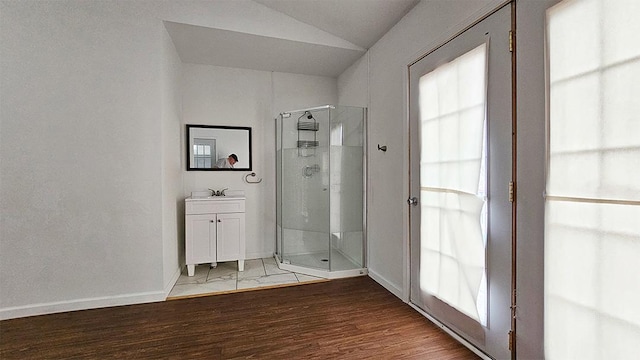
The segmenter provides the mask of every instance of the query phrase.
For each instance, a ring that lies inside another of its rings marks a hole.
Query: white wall
[[[162,166],[162,214],[163,264],[163,283],[164,291],[167,295],[175,283],[180,274],[180,266],[179,259],[184,258],[184,225],[183,186],[182,177],[183,173],[181,145],[182,113],[182,94],[180,85],[182,73],[182,64],[173,43],[165,29],[162,37],[164,54],[163,58],[162,95],[162,123],[161,127],[163,151]]]
[[[259,258],[273,255],[275,246],[275,116],[282,111],[333,103],[337,100],[337,88],[336,79],[323,77],[269,72],[204,65],[184,64],[182,84],[183,92],[183,129],[186,124],[239,126],[252,127],[252,171],[258,176],[249,180],[264,179],[258,184],[246,184],[243,177],[251,171],[242,172],[188,171],[184,177],[184,196],[188,196],[191,191],[200,190],[229,188],[233,190],[244,190],[246,195],[246,248],[247,258]]]
[[[183,95],[183,133],[185,124],[239,126],[252,127],[252,170],[259,177],[263,177],[266,165],[263,160],[264,142],[262,137],[265,119],[268,119],[271,112],[271,74],[266,72],[202,65],[184,64],[182,81]],[[184,197],[189,196],[191,191],[211,189],[219,189],[244,190],[246,195],[246,250],[248,258],[265,256],[272,252],[270,248],[265,248],[265,238],[261,231],[264,226],[264,216],[262,210],[262,205],[265,189],[264,184],[248,184],[244,182],[244,176],[252,171],[227,171],[222,172],[210,171],[187,171],[184,176]],[[186,147],[183,147],[184,158],[186,163]],[[183,263],[185,259],[179,259]]]
[[[0,190],[0,318],[103,305],[163,299],[163,232],[162,169],[163,153],[161,124],[162,115],[162,24],[151,17],[141,17],[135,4],[119,2],[3,1],[0,6],[1,25],[0,46],[2,52],[0,102],[1,115]]]
[[[369,58],[370,52],[368,52],[343,72],[338,78],[338,101],[339,105],[363,107],[369,107]]]

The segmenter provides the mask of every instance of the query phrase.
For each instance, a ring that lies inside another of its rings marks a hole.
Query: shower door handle
[[[407,200],[408,205],[418,206],[416,205],[418,205],[418,201],[417,197],[409,197]]]

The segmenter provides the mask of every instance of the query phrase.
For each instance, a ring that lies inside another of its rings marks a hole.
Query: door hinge
[[[508,349],[511,350],[512,350],[513,346],[513,332],[511,329],[508,334]]]
[[[512,52],[513,52],[513,32],[511,29],[509,32],[509,51]]]
[[[515,183],[512,181],[510,181],[509,184],[508,192],[509,198],[509,202],[512,202],[512,204],[515,200]]]

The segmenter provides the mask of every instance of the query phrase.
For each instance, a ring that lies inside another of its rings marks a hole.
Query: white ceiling
[[[290,16],[304,23],[311,25],[366,49],[370,48],[376,42],[419,2],[419,0],[253,0],[270,8]]]
[[[245,33],[170,22],[165,21],[165,27],[171,36],[181,60],[186,63],[200,64],[268,71],[293,73],[332,77],[336,77],[340,74],[351,64],[363,55],[363,51],[263,36]]]
[[[417,4],[420,0],[256,0],[237,4],[247,5],[246,14],[261,13],[249,29],[235,29],[199,26],[175,22],[164,21],[165,26],[182,61],[188,63],[323,76],[337,77],[360,57],[408,12]]]

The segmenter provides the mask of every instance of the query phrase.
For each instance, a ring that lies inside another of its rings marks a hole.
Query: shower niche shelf
[[[318,147],[319,143],[318,141],[304,140],[298,140],[297,143],[297,147],[306,149],[307,148],[313,148]]]
[[[315,122],[298,122],[297,127],[298,131],[318,131],[319,129],[319,123]]]
[[[305,112],[298,120],[297,124],[298,138],[297,143],[297,147],[299,150],[306,149],[313,149],[319,147],[319,142],[317,139],[317,133],[319,130],[319,123],[313,117],[310,112]],[[314,155],[315,152],[311,154],[305,153],[301,153],[300,150],[298,156],[307,156]],[[307,119],[311,119],[314,121],[303,121],[299,120],[305,115],[307,115]],[[313,138],[311,139],[309,132],[313,133]],[[306,133],[307,135],[302,135]]]

